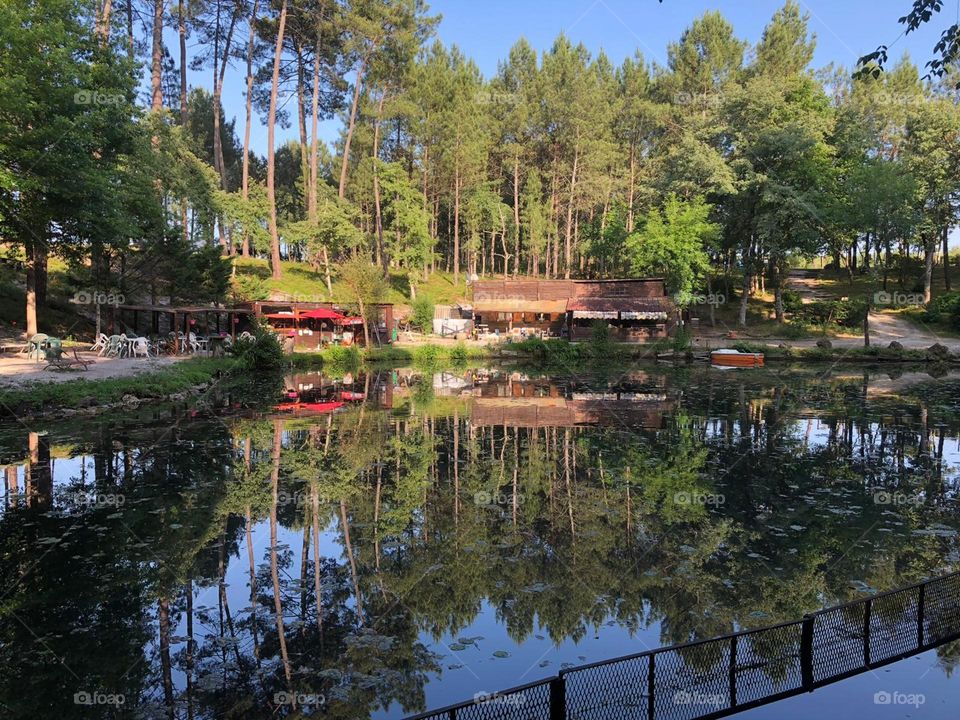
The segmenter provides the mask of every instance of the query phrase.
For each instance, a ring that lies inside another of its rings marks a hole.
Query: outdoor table
[[[49,337],[45,334],[40,333],[33,336],[29,339],[27,346],[27,354],[29,359],[33,359],[37,361],[41,359],[43,349]]]

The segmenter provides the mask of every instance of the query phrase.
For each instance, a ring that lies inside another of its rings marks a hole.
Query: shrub
[[[427,298],[421,297],[412,302],[410,320],[411,324],[425,334],[432,332],[434,312],[434,304]]]
[[[450,360],[456,364],[464,364],[468,359],[469,353],[467,348],[463,342],[459,342],[450,350]]]
[[[691,342],[691,334],[685,325],[683,326],[678,326],[672,339],[672,349],[675,351],[683,351],[689,349]]]
[[[784,311],[791,314],[799,311],[803,305],[802,301],[802,297],[799,292],[789,289],[783,289],[781,292],[782,303]]]
[[[416,367],[429,369],[437,366],[443,358],[443,351],[441,347],[433,345],[423,345],[415,348],[413,352],[413,362]]]
[[[867,304],[865,300],[857,299],[853,300],[841,300],[817,301],[802,305],[793,316],[802,323],[812,324],[824,326],[833,323],[846,327],[854,328],[862,326],[867,309]]]
[[[609,355],[610,345],[610,334],[608,324],[602,320],[598,320],[593,323],[591,329],[591,337],[589,345],[589,349],[591,354],[596,357],[605,357]]]
[[[334,345],[324,351],[323,355],[324,367],[328,366],[340,369],[354,369],[359,367],[361,359],[359,349],[355,346],[346,346]]]
[[[938,322],[946,317],[950,320],[951,324],[960,328],[960,292],[949,292],[932,299],[927,305],[923,315],[923,320],[927,322]]]
[[[238,360],[241,366],[248,370],[269,370],[281,368],[285,361],[283,349],[281,342],[277,335],[256,324],[252,329],[251,333],[253,337],[249,339],[239,339],[231,346],[230,351]]]

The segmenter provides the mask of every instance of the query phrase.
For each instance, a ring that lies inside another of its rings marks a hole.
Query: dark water
[[[431,373],[395,369],[339,379],[306,374],[244,388],[219,388],[186,408],[152,407],[90,419],[10,421],[0,426],[0,462],[7,466],[0,540],[0,717],[329,718],[397,717],[555,674],[562,667],[798,618],[806,612],[958,568],[958,461],[960,457],[960,376],[882,370],[809,368],[722,372],[704,367],[677,369],[650,365],[630,372],[563,376],[497,369]],[[947,717],[960,685],[949,675],[960,659],[960,648],[946,646],[920,657],[744,717]],[[877,691],[924,694],[923,705],[874,704]]]

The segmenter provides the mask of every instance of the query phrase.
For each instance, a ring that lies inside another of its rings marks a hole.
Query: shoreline
[[[668,362],[679,364],[709,364],[709,348],[672,348],[668,343],[595,345],[562,341],[528,341],[521,343],[505,343],[501,345],[468,346],[463,343],[443,344],[394,345],[362,351],[358,348],[332,348],[319,352],[294,354],[281,372],[321,370],[335,374],[358,371],[365,367],[410,367],[430,371],[487,361],[538,366],[546,370],[557,369],[630,361]],[[21,418],[45,415],[67,417],[78,414],[94,415],[112,409],[135,407],[144,402],[179,401],[200,393],[225,376],[232,375],[238,366],[232,358],[187,358],[140,372],[94,378],[74,377],[32,381],[15,386],[0,387],[0,415],[7,418]],[[960,354],[941,345],[929,348],[849,347],[795,347],[738,341],[729,344],[751,352],[763,353],[766,361],[772,363],[801,362],[900,365],[960,365]]]

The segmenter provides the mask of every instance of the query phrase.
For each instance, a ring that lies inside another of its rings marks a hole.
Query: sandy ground
[[[77,379],[94,380],[130,376],[153,371],[188,357],[165,356],[160,358],[107,358],[99,357],[92,353],[78,353],[82,359],[95,361],[85,372],[81,369],[71,370],[45,370],[46,362],[28,359],[25,355],[13,355],[7,354],[0,356],[0,388],[10,389],[27,385],[36,382],[64,382]],[[68,355],[72,357],[72,350]]]

